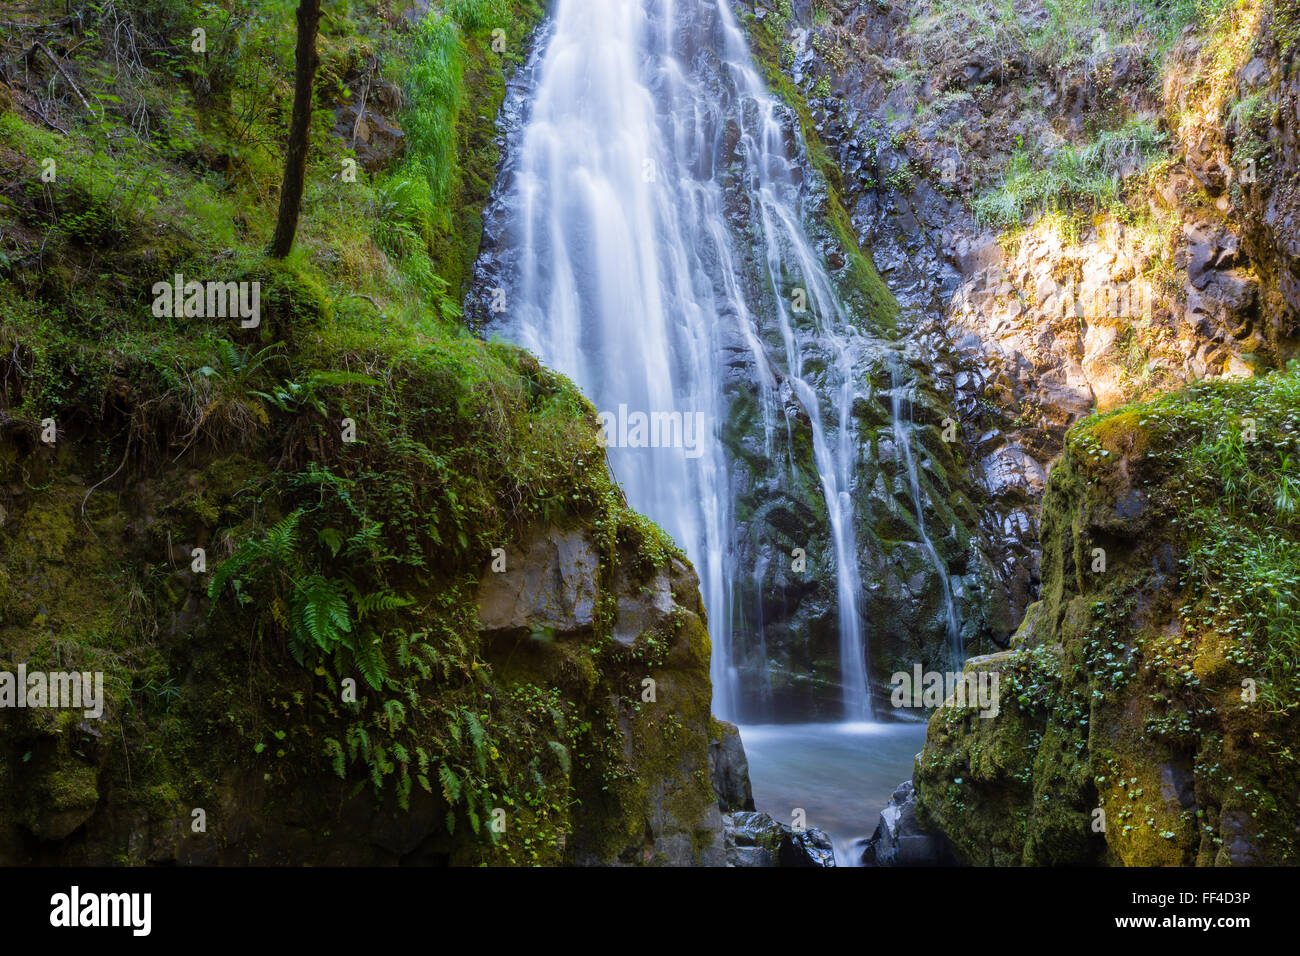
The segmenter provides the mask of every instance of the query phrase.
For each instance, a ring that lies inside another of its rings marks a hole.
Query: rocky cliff
[[[1101,3],[1082,8],[1054,4],[785,2],[752,5],[778,39],[781,73],[806,102],[810,125],[842,175],[838,191],[855,233],[900,305],[897,327],[932,376],[933,416],[960,422],[959,478],[981,515],[969,539],[996,572],[982,619],[1020,626],[1007,651],[974,658],[967,672],[1001,675],[1003,710],[995,719],[948,707],[937,711],[915,777],[919,795],[891,808],[876,836],[886,863],[903,860],[900,840],[926,841],[925,826],[946,831],[967,863],[1288,863],[1296,838],[1294,742],[1285,725],[1294,705],[1294,634],[1284,617],[1294,592],[1294,373],[1277,372],[1260,384],[1179,391],[1202,380],[1248,380],[1286,366],[1300,342],[1300,303],[1296,300],[1297,44],[1300,10],[1295,3]],[[1256,414],[1272,431],[1259,445],[1249,438]],[[1101,419],[1090,416],[1137,400],[1156,401]],[[1266,686],[1270,703],[1240,697]]]
[[[1083,416],[1207,377],[1243,377],[1283,364],[1296,352],[1300,321],[1296,292],[1296,6],[1293,2],[1185,5],[1102,3],[1080,10],[1028,0],[1005,6],[935,0],[917,5],[792,2],[755,3],[760,17],[778,26],[782,72],[806,100],[812,125],[843,178],[840,193],[857,239],[870,253],[902,310],[897,324],[933,377],[934,416],[960,421],[963,476],[950,476],[981,508],[972,539],[995,571],[997,583],[982,613],[1003,640],[1038,593],[1038,502],[1067,428]]]

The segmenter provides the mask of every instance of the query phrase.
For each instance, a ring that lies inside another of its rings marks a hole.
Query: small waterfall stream
[[[917,527],[922,544],[936,572],[944,605],[949,642],[953,661],[959,664],[963,660],[961,631],[947,568],[927,532],[918,469],[912,448],[913,430],[911,423],[911,403],[908,398],[901,367],[896,362],[891,369],[891,405],[895,445],[900,452],[907,475],[914,507]]]

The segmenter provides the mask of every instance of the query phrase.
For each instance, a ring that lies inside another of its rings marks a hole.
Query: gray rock
[[[480,630],[486,633],[573,632],[592,626],[598,589],[597,575],[599,560],[591,541],[581,532],[546,529],[505,550],[505,571],[486,570],[481,580],[478,593]]]
[[[737,867],[753,867],[760,868],[777,866],[776,862],[771,852],[761,847],[755,847],[728,845],[726,852],[727,865]]]
[[[620,566],[616,573],[615,590],[618,595],[617,606],[617,615],[613,631],[614,641],[630,647],[645,630],[663,621],[672,611],[675,605],[672,594],[670,578],[668,569],[660,569],[647,587],[635,587],[628,581],[625,570]]]
[[[714,791],[717,795],[720,809],[724,812],[733,811],[751,811],[755,809],[746,755],[739,731],[734,723],[718,720],[714,726],[721,729],[721,739],[710,739],[709,758],[710,774]]]
[[[863,865],[899,867],[958,865],[957,860],[947,839],[942,834],[930,832],[921,826],[916,813],[916,793],[911,781],[906,781],[896,789],[889,803],[881,813],[879,823],[863,854]]]
[[[761,812],[738,812],[722,816],[726,841],[728,866],[835,867],[832,843],[828,834],[817,828],[795,831],[792,827],[777,822],[769,814]]]
[[[781,844],[777,865],[784,867],[835,867],[835,862],[832,841],[828,834],[817,828],[811,828],[801,831],[794,831],[789,828],[782,828],[789,831],[786,840]]]

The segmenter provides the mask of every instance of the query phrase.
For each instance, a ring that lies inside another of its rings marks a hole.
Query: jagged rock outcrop
[[[755,3],[767,22],[783,22],[785,72],[807,98],[811,121],[843,177],[839,189],[857,235],[902,308],[900,327],[935,375],[935,391],[948,405],[937,412],[958,420],[973,476],[987,495],[975,539],[996,572],[992,615],[1014,626],[1039,590],[1038,509],[1044,473],[1061,450],[1065,429],[1085,414],[1207,377],[1245,377],[1286,362],[1300,342],[1297,188],[1296,2],[1252,3],[1220,21],[1195,21],[1166,46],[1167,17],[1142,5],[1113,4],[1077,18],[1038,2],[1017,3],[1014,18],[991,13],[983,6],[832,3],[817,17],[810,4]],[[1069,173],[1059,173],[1049,214],[1023,223],[999,206],[998,183],[1032,168],[1073,168],[1089,148],[1112,149],[1111,185],[1130,194],[1129,212],[1070,217],[1092,200],[1070,194]]]
[[[574,651],[593,647],[603,633],[631,655],[623,679],[631,682],[625,698],[606,675],[585,675],[581,696],[613,693],[608,714],[618,721],[623,762],[622,782],[613,794],[605,783],[574,768],[574,787],[591,812],[579,815],[570,845],[579,864],[723,865],[723,833],[714,780],[722,780],[737,793],[748,794],[748,769],[734,724],[719,744],[735,762],[716,762],[710,713],[709,644],[696,573],[686,562],[674,556],[662,565],[641,571],[623,562],[609,568],[590,533],[582,529],[541,528],[521,538],[520,544],[506,551],[503,571],[486,570],[478,587],[479,622],[489,661],[505,681],[518,674],[561,686],[570,685]],[[597,620],[613,605],[613,620]],[[602,574],[616,586],[612,591],[602,584]]]
[[[746,755],[738,727],[731,722],[715,719],[709,745],[709,760],[711,781],[722,812],[751,811],[755,809]]]
[[[367,172],[374,173],[392,168],[404,155],[407,135],[400,127],[397,118],[402,108],[402,98],[400,88],[376,75],[380,66],[376,60],[363,64],[344,80],[351,95],[334,105],[334,135],[352,147],[358,164]]]

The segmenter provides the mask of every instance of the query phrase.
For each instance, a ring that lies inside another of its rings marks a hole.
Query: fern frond
[[[217,341],[218,363],[223,366],[231,374],[237,374],[243,370],[244,364],[243,357],[233,343],[223,337]]]
[[[265,554],[263,542],[259,539],[245,541],[233,554],[218,566],[209,584],[208,593],[210,604],[209,615],[215,610],[216,600],[229,580]]]
[[[411,779],[404,764],[402,770],[397,782],[396,789],[399,808],[404,811],[409,811],[410,807],[410,802],[409,798],[411,789]]]
[[[334,772],[341,779],[345,778],[345,764],[343,747],[336,738],[325,738],[324,743],[324,748],[325,752],[331,759]]]
[[[384,705],[384,714],[388,721],[389,729],[389,734],[393,733],[405,722],[406,714],[405,708],[401,702],[396,700],[387,700]]]
[[[265,538],[265,552],[269,560],[282,561],[288,558],[296,548],[297,540],[298,526],[304,514],[304,509],[296,509],[269,529]]]
[[[345,636],[350,632],[352,627],[348,603],[338,584],[318,574],[312,574],[295,585],[293,617],[297,639],[305,644],[309,641],[326,653],[332,653],[338,645],[348,643]]]
[[[442,792],[449,805],[453,806],[459,801],[461,793],[461,786],[460,781],[448,764],[444,763],[439,766],[438,776],[442,786]]]
[[[484,730],[476,715],[469,711],[463,709],[462,713],[465,717],[480,772],[486,772],[485,754],[486,754]]]
[[[383,655],[380,638],[366,627],[355,644],[354,655],[356,665],[369,685],[376,690],[381,690],[387,677],[387,663]]]
[[[376,613],[388,612],[414,604],[414,598],[400,596],[389,590],[385,589],[380,591],[361,596],[355,598],[358,619],[364,619],[370,615]]]
[[[550,739],[547,743],[557,760],[563,773],[567,776],[570,774],[571,765],[569,751],[562,743]]]

